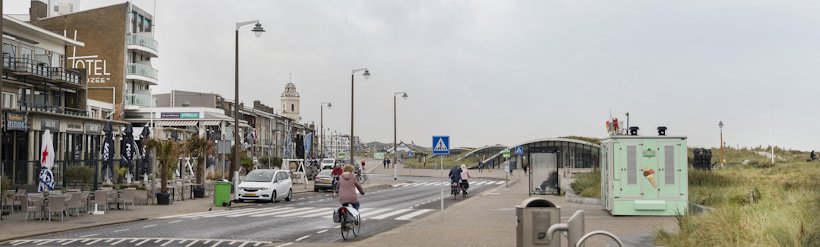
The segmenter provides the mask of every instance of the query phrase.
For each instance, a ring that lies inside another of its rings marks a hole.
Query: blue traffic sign
[[[449,136],[433,136],[432,140],[433,148],[433,154],[450,154]]]
[[[524,153],[524,151],[523,146],[519,146],[515,148],[515,155],[523,155]]]
[[[413,156],[413,151],[411,150],[412,151],[408,151],[408,157],[412,158]]]

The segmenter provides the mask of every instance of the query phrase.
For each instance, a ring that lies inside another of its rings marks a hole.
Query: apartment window
[[[17,106],[17,94],[4,92],[2,94],[2,106],[5,108],[16,108]]]

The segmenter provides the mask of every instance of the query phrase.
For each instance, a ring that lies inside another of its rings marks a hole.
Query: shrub
[[[65,171],[65,176],[66,182],[75,184],[79,183],[83,184],[83,185],[90,182],[93,178],[95,172],[93,168],[87,166],[81,165],[74,165],[68,167]]]
[[[601,184],[601,176],[600,172],[590,172],[576,175],[576,179],[570,186],[579,196],[587,197],[600,198]]]

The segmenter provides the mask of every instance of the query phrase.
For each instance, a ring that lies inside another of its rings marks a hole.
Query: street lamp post
[[[362,68],[360,69],[356,69],[352,70],[351,77],[351,120],[350,118],[351,124],[351,128],[349,142],[350,140],[350,148],[349,152],[350,158],[350,164],[353,165],[355,161],[354,156],[355,151],[354,146],[354,89],[354,83],[355,73],[363,71],[362,75],[365,79],[369,79],[370,73],[367,68]]]
[[[720,136],[720,163],[722,168],[724,166],[724,162],[723,153],[724,153],[723,148],[723,138],[722,129],[724,125],[722,121],[719,122]]]
[[[628,131],[630,126],[629,121],[629,116],[630,116],[629,112],[625,112],[627,113],[625,114],[627,118],[626,130]]]
[[[394,180],[397,180],[397,169],[398,159],[397,140],[397,128],[396,97],[398,95],[402,95],[402,97],[405,101],[408,97],[407,93],[403,91],[401,92],[395,92],[394,95],[394,127],[394,160],[393,164],[394,172]]]
[[[240,27],[251,24],[256,24],[251,31],[255,34],[257,38],[261,36],[263,32],[265,32],[258,20],[251,20],[253,21],[239,22],[236,23],[235,36],[235,87],[234,110],[234,155],[234,159],[231,165],[231,175],[239,164],[240,159],[239,136],[239,101],[240,103],[239,96],[239,31]]]
[[[325,154],[324,151],[325,142],[325,138],[323,124],[323,110],[326,103],[328,109],[332,108],[332,106],[331,102],[323,102],[321,103],[320,112],[320,121],[321,139],[320,156],[323,160]]]

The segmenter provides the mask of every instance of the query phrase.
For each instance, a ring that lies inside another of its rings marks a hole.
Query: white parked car
[[[253,200],[273,202],[283,199],[290,202],[292,198],[292,181],[289,172],[286,170],[262,169],[256,169],[248,173],[238,187],[237,191],[239,200]]]
[[[336,162],[336,160],[332,158],[326,158],[321,161],[320,170],[333,169],[334,166]]]

